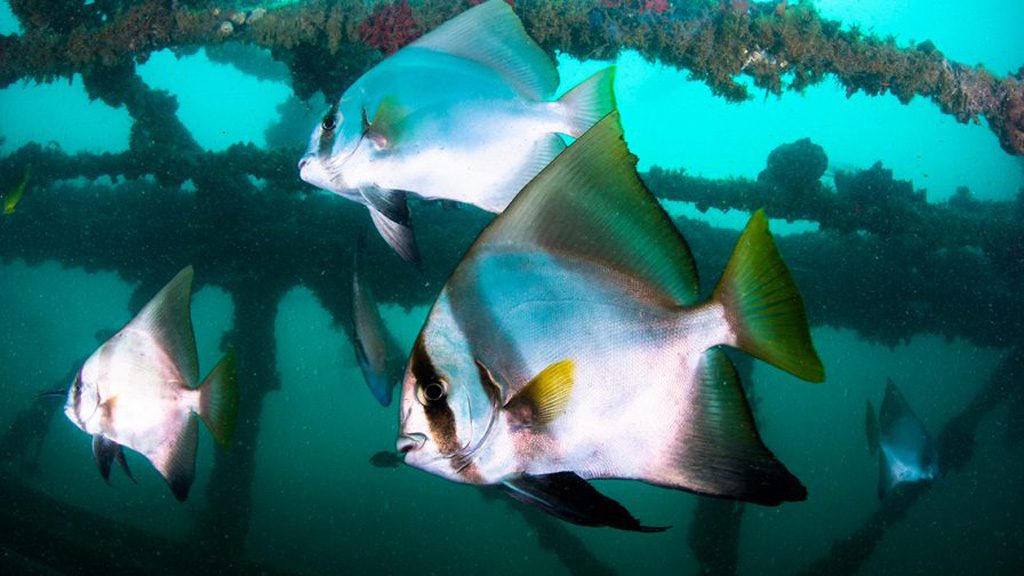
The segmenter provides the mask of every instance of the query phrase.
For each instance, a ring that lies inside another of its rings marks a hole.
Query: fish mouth
[[[396,442],[396,448],[399,453],[405,455],[415,450],[419,450],[426,443],[427,437],[426,435],[418,433],[412,433],[410,434],[403,434],[399,436]]]

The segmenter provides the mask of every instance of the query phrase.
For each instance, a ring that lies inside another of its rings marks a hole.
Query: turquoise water
[[[598,486],[647,523],[675,526],[663,534],[636,534],[558,524],[582,549],[552,539],[544,523],[512,502],[408,468],[377,469],[366,462],[373,453],[393,448],[397,425],[397,407],[381,408],[366,391],[348,338],[309,288],[290,288],[279,304],[275,324],[277,367],[283,386],[266,397],[261,418],[246,557],[272,567],[302,573],[542,574],[585,573],[599,565],[621,574],[691,574],[700,567],[686,541],[699,497],[631,482],[603,481]],[[865,168],[878,161],[940,203],[964,185],[979,199],[1010,200],[1024,187],[1024,162],[1003,152],[987,125],[959,124],[922,97],[905,106],[892,97],[845,96],[844,88],[830,79],[805,91],[729,104],[683,73],[626,52],[617,61],[616,93],[628,140],[642,171],[657,165],[711,178],[756,177],[774,147],[807,136],[825,148],[831,171]],[[867,341],[851,330],[818,326],[812,333],[828,372],[828,383],[811,386],[763,364],[755,364],[756,414],[765,441],[809,489],[809,501],[772,508],[746,506],[739,537],[740,574],[790,574],[827,553],[832,542],[856,529],[880,506],[874,492],[878,465],[864,450],[864,400],[880,403],[886,377],[895,380],[933,435],[964,408],[989,379],[1007,351],[926,333],[893,347]],[[1021,446],[1001,442],[1008,411],[999,407],[979,427],[975,454],[967,467],[940,480],[885,536],[860,570],[863,574],[1021,573],[1024,502]],[[41,389],[55,388],[78,360],[96,347],[96,332],[124,324],[134,311],[129,302],[135,288],[110,271],[92,272],[14,259],[0,263],[0,396],[0,433],[10,426]],[[179,117],[204,149],[221,152],[236,143],[302,147],[325,105],[321,96],[295,107],[308,111],[268,138],[293,95],[287,82],[261,80],[208,58],[202,49],[188,57],[160,51],[137,69],[144,82],[178,97]],[[115,469],[111,488],[96,475],[89,439],[59,414],[49,425],[38,467],[23,480],[44,494],[161,537],[179,539],[184,552],[195,515],[206,507],[206,487],[213,469],[213,438],[201,432],[196,481],[186,504],[176,504],[156,471],[138,454],[127,455],[139,485],[133,485]],[[905,43],[930,39],[951,59],[984,66],[1000,76],[1024,66],[1024,2],[901,1],[815,1],[822,14]],[[126,111],[89,100],[77,75],[71,82],[17,83],[0,91],[0,158],[29,143],[54,144],[67,153],[126,151],[132,122]],[[192,312],[202,373],[216,363],[222,336],[232,328],[232,296],[217,287],[202,287],[195,295]],[[415,338],[427,310],[387,305],[384,319],[404,348]],[[576,61],[563,55],[558,60],[564,89],[608,63]],[[667,203],[670,212],[692,214],[722,226],[739,228],[747,214],[698,213],[683,203]],[[6,2],[0,2],[0,35],[19,31]],[[776,231],[800,230],[779,222]]]

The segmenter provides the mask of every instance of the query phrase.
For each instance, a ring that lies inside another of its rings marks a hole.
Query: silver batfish
[[[768,232],[766,216],[759,211],[750,220],[715,291],[709,300],[699,301],[696,265],[682,235],[639,179],[623,138],[617,113],[612,113],[561,154],[482,232],[445,285],[415,343],[403,383],[397,449],[406,455],[405,463],[460,483],[504,484],[516,493],[540,488],[527,497],[548,502],[545,495],[559,492],[550,483],[567,477],[566,492],[581,479],[608,478],[636,479],[661,486],[770,505],[806,498],[805,488],[762,443],[734,367],[720,346],[736,347],[808,381],[823,381],[825,372],[810,339],[802,299]],[[546,505],[570,520],[575,513]]]
[[[164,477],[178,501],[186,500],[193,478],[198,435],[197,414],[201,417],[221,445],[226,447],[234,431],[238,408],[239,392],[235,377],[233,354],[227,354],[199,386],[198,362],[190,313],[190,293],[193,276],[193,267],[187,267],[176,275],[128,324],[103,344],[87,359],[68,391],[64,414],[80,429],[93,436],[93,450],[102,475],[108,482],[111,465],[115,459],[128,471],[121,447],[128,447],[144,455]]]
[[[467,10],[384,60],[353,83],[312,132],[308,149],[299,163],[300,177],[307,182],[367,206],[377,229],[404,259],[415,262],[419,258],[407,207],[407,195],[468,203],[496,214],[505,208],[518,191],[566,146],[558,134],[577,137],[614,108],[613,69],[602,70],[555,101],[559,79],[555,64],[526,33],[519,19],[504,0],[493,0]]]
[[[884,397],[877,421],[871,401],[867,402],[866,417],[866,432],[870,454],[878,453],[879,471],[877,490],[878,498],[882,499],[899,484],[931,481],[937,477],[939,472],[939,459],[937,450],[925,426],[912,410],[893,381],[888,378]]]

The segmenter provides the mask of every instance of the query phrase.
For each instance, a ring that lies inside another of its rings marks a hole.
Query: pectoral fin
[[[508,401],[504,408],[509,414],[511,419],[522,426],[542,427],[552,422],[565,412],[572,390],[575,370],[574,361],[566,359],[549,366],[542,371]]]
[[[582,526],[607,527],[630,531],[647,532],[662,532],[668,528],[644,526],[621,504],[597,491],[593,486],[573,472],[562,472],[553,474],[536,476],[525,475],[505,482],[501,485],[511,497],[519,501],[536,507],[565,521]]]
[[[368,188],[360,191],[368,208],[373,222],[379,233],[404,260],[417,265],[421,262],[413,230],[405,192],[378,188]]]
[[[401,134],[402,122],[408,114],[408,109],[400,105],[395,97],[389,96],[381,100],[372,121],[369,120],[365,108],[362,113],[364,133],[379,149],[388,148],[393,148],[397,143]]]

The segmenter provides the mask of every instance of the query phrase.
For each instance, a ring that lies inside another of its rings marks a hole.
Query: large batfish
[[[734,367],[721,346],[736,347],[808,381],[823,381],[825,372],[811,341],[801,297],[772,240],[764,213],[752,216],[711,299],[699,301],[696,265],[682,235],[640,180],[613,112],[559,156],[482,232],[444,286],[415,343],[403,383],[398,448],[408,464],[455,481],[478,484],[504,483],[510,490],[571,521],[574,513],[551,505],[550,494],[580,495],[586,479],[607,478],[637,479],[660,486],[771,505],[805,499],[806,489],[762,443]],[[643,527],[611,518],[603,524],[632,530]]]
[[[933,481],[938,475],[939,471],[937,450],[925,426],[912,410],[893,381],[888,378],[883,402],[877,420],[872,405],[868,400],[866,411],[866,432],[869,450],[872,455],[878,452],[879,474],[877,489],[878,498],[882,499],[898,484]]]
[[[613,68],[601,71],[557,99],[553,99],[560,80],[554,63],[528,35],[519,19],[504,0],[493,0],[467,10],[384,60],[353,83],[312,132],[308,150],[298,164],[302,180],[367,206],[377,230],[404,259],[415,262],[419,259],[408,210],[407,195],[468,203],[493,213],[502,212],[518,191],[566,147],[559,133],[576,138],[614,108]]]
[[[190,266],[180,272],[123,328],[97,349],[85,362],[68,391],[64,414],[80,429],[93,436],[93,451],[103,478],[108,481],[112,463],[116,459],[131,477],[121,447],[128,447],[144,455],[162,475],[179,501],[186,499],[193,481],[198,434],[197,413],[220,444],[226,448],[232,436],[237,416],[239,392],[235,377],[233,354],[226,354],[199,386],[198,362],[190,313],[190,293],[194,270]]]

